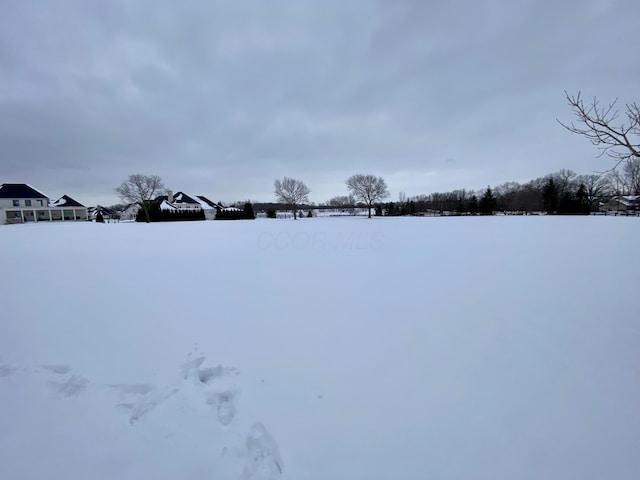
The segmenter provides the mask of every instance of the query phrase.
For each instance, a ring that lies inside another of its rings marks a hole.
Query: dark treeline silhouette
[[[246,202],[242,209],[223,209],[219,207],[217,208],[215,220],[238,220],[255,219],[255,216],[252,204],[250,202]]]
[[[636,173],[632,168],[626,168],[621,172],[615,171],[605,175],[578,175],[570,170],[563,170],[535,179],[523,184],[516,182],[508,182],[493,188],[489,187],[479,192],[462,189],[445,192],[437,192],[426,195],[420,195],[380,205],[385,215],[459,214],[491,214],[497,212],[517,213],[524,214],[535,212],[544,212],[550,214],[586,214],[598,210],[599,204],[616,195],[640,194]]]

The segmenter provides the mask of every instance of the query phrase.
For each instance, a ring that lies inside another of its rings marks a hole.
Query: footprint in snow
[[[3,363],[0,358],[0,377],[7,377],[12,374],[16,372],[17,368],[15,368]]]
[[[252,427],[245,441],[246,455],[245,467],[242,476],[242,480],[277,480],[282,474],[283,470],[283,466],[277,443],[261,423],[255,423]]]
[[[89,383],[89,380],[77,374],[71,374],[71,368],[66,365],[42,365],[41,367],[54,375],[54,380],[49,381],[49,385],[59,394],[65,397],[75,397],[82,393],[87,387]]]

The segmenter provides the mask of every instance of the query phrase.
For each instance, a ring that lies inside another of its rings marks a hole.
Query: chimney
[[[167,190],[167,199],[168,203],[172,203],[173,201],[173,194],[171,190]]]

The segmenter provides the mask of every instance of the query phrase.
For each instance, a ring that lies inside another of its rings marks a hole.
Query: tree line
[[[384,179],[368,174],[356,174],[344,181],[350,194],[331,198],[326,205],[335,208],[367,207],[369,219],[373,209],[376,215],[414,215],[420,212],[453,212],[475,214],[491,214],[496,211],[525,212],[543,211],[552,214],[585,214],[597,209],[599,201],[615,195],[640,195],[640,107],[637,103],[626,104],[621,124],[615,101],[603,107],[595,96],[591,103],[585,103],[580,93],[573,96],[565,92],[567,102],[577,119],[577,123],[567,123],[557,120],[568,131],[586,138],[604,154],[615,160],[615,164],[607,175],[578,175],[573,171],[565,169],[523,184],[508,182],[497,187],[478,192],[463,189],[442,193],[438,192],[408,198],[401,191],[398,202],[380,203],[390,195]],[[140,217],[149,222],[154,195],[161,195],[165,188],[159,176],[135,174],[115,189],[121,199],[141,205]],[[300,180],[286,177],[274,182],[274,192],[278,202],[291,210],[296,220],[300,206],[309,202],[309,188]],[[227,218],[254,216],[246,212],[246,207],[241,214],[229,214]],[[622,170],[617,168],[624,162]]]

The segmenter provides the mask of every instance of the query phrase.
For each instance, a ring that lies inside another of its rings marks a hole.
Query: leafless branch
[[[607,155],[617,161],[611,170],[615,170],[621,163],[636,158],[640,158],[640,146],[638,142],[640,135],[640,107],[637,103],[626,104],[624,113],[627,121],[618,122],[620,112],[616,107],[617,99],[605,106],[601,106],[596,96],[590,104],[585,104],[579,91],[574,97],[565,92],[567,102],[572,109],[577,119],[577,125],[573,122],[567,124],[557,120],[559,124],[571,132],[585,137],[602,152],[597,156]]]

